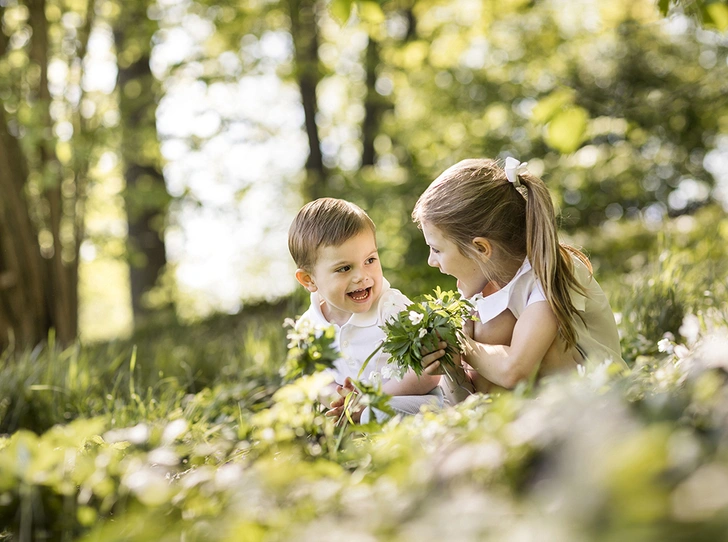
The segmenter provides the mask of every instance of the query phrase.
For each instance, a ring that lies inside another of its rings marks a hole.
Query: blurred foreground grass
[[[473,397],[457,407],[428,412],[364,432],[348,430],[339,445],[339,430],[314,407],[317,390],[326,383],[320,374],[283,386],[277,372],[285,357],[284,316],[296,316],[292,304],[254,308],[237,317],[218,317],[195,326],[152,328],[128,341],[58,350],[52,344],[31,352],[5,353],[0,365],[0,499],[0,540],[166,541],[349,540],[525,540],[552,541],[721,540],[728,528],[728,268],[726,220],[711,209],[665,229],[649,252],[625,249],[626,232],[604,231],[595,262],[604,272],[600,277],[618,313],[625,355],[633,370],[620,374],[613,365],[542,381],[534,390]],[[622,246],[622,258],[609,251]]]

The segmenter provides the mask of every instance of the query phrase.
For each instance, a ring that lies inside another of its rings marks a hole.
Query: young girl
[[[588,258],[578,250],[559,243],[555,214],[549,191],[543,181],[527,172],[517,159],[508,158],[504,168],[492,159],[470,159],[459,162],[442,173],[419,198],[413,212],[413,219],[419,225],[430,248],[428,264],[456,278],[459,291],[474,303],[479,319],[467,326],[462,367],[454,382],[447,378],[441,380],[452,401],[460,401],[471,391],[488,391],[493,384],[509,388],[537,373],[543,375],[582,364],[598,364],[608,359],[624,367],[616,323],[606,296],[594,278]],[[441,349],[424,356],[427,374],[441,374],[440,363],[446,344],[441,342]]]

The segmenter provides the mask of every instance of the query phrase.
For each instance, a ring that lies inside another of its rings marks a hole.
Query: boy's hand
[[[359,393],[348,376],[343,385],[337,386],[336,393],[340,396],[330,402],[329,409],[325,414],[326,416],[340,418],[344,412],[344,406],[347,396],[351,393]],[[350,412],[352,419],[358,423],[364,407],[362,406]]]

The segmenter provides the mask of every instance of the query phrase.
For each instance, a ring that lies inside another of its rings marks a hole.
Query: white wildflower
[[[380,387],[382,383],[383,376],[380,372],[376,371],[373,371],[369,376],[369,380],[370,384],[376,388]]]
[[[689,349],[684,345],[680,344],[674,347],[674,353],[679,359],[683,359],[687,358],[690,354],[690,353]]]
[[[669,338],[665,337],[658,341],[657,345],[659,352],[664,352],[672,355],[674,347],[672,342]]]
[[[382,378],[387,380],[392,379],[399,381],[401,381],[404,375],[406,369],[397,367],[390,364],[391,365],[385,365],[381,370],[381,374]]]
[[[586,367],[582,364],[578,364],[577,367],[577,372],[580,377],[584,377],[586,374]]]
[[[421,340],[427,333],[429,331],[425,328],[421,328],[419,331],[418,335]]]
[[[424,315],[415,311],[410,311],[409,314],[409,319],[413,325],[417,325],[423,320],[424,316]]]
[[[385,379],[390,379],[393,377],[394,369],[391,365],[385,365],[381,370],[381,374],[380,376]]]
[[[290,318],[285,318],[283,323],[283,327],[289,327],[293,328],[296,326],[296,322],[292,318],[288,317]]]
[[[171,444],[178,438],[187,432],[188,428],[188,422],[184,419],[180,418],[170,422],[165,428],[163,432],[162,439],[163,444]]]
[[[693,345],[697,341],[700,330],[700,322],[697,316],[692,314],[689,314],[684,317],[681,327],[679,329],[680,334],[684,337],[689,345]]]

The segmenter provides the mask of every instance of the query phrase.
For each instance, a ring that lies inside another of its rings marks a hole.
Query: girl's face
[[[337,246],[326,246],[318,248],[317,259],[310,273],[300,270],[296,274],[299,281],[311,292],[318,291],[323,300],[322,311],[329,322],[341,325],[347,322],[353,313],[363,313],[369,311],[382,294],[383,277],[374,234],[369,230],[365,230]]]
[[[457,287],[464,296],[468,298],[483,291],[488,281],[482,271],[476,256],[472,257],[463,255],[458,246],[452,241],[445,237],[443,233],[436,227],[423,222],[421,225],[425,240],[430,249],[428,264],[439,269],[441,273],[453,276],[457,279]]]

